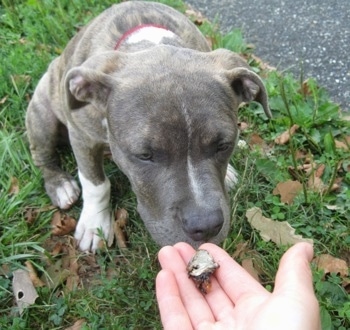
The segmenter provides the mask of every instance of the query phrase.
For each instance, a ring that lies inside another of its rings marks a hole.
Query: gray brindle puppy
[[[66,210],[79,199],[80,189],[73,177],[61,169],[57,149],[63,137],[68,134],[78,167],[78,174],[82,188],[83,208],[75,233],[80,249],[84,251],[95,251],[101,239],[98,228],[107,239],[112,231],[112,213],[110,207],[110,183],[103,169],[103,156],[106,145],[110,148],[113,159],[130,181],[138,203],[138,211],[153,238],[160,246],[185,241],[196,247],[205,242],[219,243],[227,236],[230,225],[230,215],[227,186],[235,183],[236,173],[228,163],[238,137],[237,110],[242,102],[257,101],[261,104],[267,116],[271,117],[265,88],[261,80],[237,54],[223,49],[211,51],[206,40],[195,26],[183,15],[171,8],[157,3],[133,1],[113,6],[102,13],[83,29],[71,40],[62,54],[52,62],[37,87],[28,108],[26,122],[31,151],[35,164],[42,169],[46,190],[53,204]]]

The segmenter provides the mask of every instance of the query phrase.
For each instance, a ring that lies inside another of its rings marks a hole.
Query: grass
[[[40,275],[48,275],[47,259],[57,262],[48,252],[45,244],[50,237],[50,223],[53,211],[44,190],[40,171],[33,165],[29,151],[24,126],[25,109],[39,79],[52,59],[61,53],[65,45],[77,29],[115,1],[104,0],[18,1],[3,0],[0,9],[0,55],[2,59],[0,87],[0,202],[1,216],[0,239],[0,329],[64,329],[80,319],[87,320],[83,329],[161,329],[155,300],[154,279],[159,268],[156,256],[158,248],[150,238],[135,210],[135,199],[125,178],[110,162],[106,169],[114,184],[117,205],[128,210],[131,224],[126,228],[132,246],[126,251],[116,248],[97,255],[96,264],[87,264],[88,282],[78,290],[67,291],[63,282],[55,286],[38,288],[39,299],[19,317],[14,306],[12,290],[12,271],[21,267],[28,259],[34,264]],[[224,36],[219,35],[217,25],[204,22],[200,27],[216,47],[225,47],[243,54],[252,66],[265,80],[274,117],[273,121],[268,122],[257,104],[242,107],[239,118],[250,126],[241,133],[241,139],[250,142],[254,133],[262,139],[263,145],[250,146],[252,150],[238,149],[231,159],[240,174],[240,183],[232,194],[232,232],[222,245],[232,254],[240,244],[246,243],[260,270],[260,276],[266,288],[272,288],[279,259],[286,248],[262,240],[260,236],[246,221],[245,211],[252,206],[260,207],[266,217],[287,221],[304,237],[314,239],[316,255],[329,254],[349,261],[350,234],[349,230],[350,198],[350,151],[338,148],[335,143],[349,134],[349,123],[341,119],[339,106],[331,102],[326,92],[312,79],[305,83],[294,78],[290,74],[263,70],[244,41],[240,32],[235,30]],[[323,329],[350,329],[350,311],[349,296],[343,285],[344,278],[337,274],[326,274],[314,268],[315,289],[320,302]],[[305,160],[295,155],[302,150],[317,163],[326,165],[322,179],[326,186],[322,194],[308,189],[306,173],[299,173],[299,179],[303,184],[303,191],[297,196],[292,205],[286,205],[272,193],[277,183],[291,179],[290,166],[302,165]],[[288,144],[275,146],[274,139],[294,124],[301,126]],[[76,173],[75,163],[70,155],[65,154],[70,172]],[[169,4],[180,10],[186,9],[182,1],[168,0]],[[35,210],[38,214],[33,225],[28,220],[28,212]],[[77,218],[81,207],[79,203],[69,213]],[[330,186],[341,179],[339,190],[331,191]]]

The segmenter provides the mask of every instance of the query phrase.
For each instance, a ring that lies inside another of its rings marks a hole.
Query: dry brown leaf
[[[335,147],[339,149],[342,149],[346,151],[349,150],[349,145],[344,142],[337,140],[335,140]]]
[[[125,232],[125,228],[127,224],[128,220],[128,212],[124,209],[120,209],[116,210],[115,215],[116,220],[114,224],[114,232],[117,244],[119,248],[127,248],[127,241]]]
[[[71,326],[64,329],[65,330],[80,330],[86,322],[86,320],[85,319],[81,319],[79,320],[78,320]]]
[[[193,10],[192,8],[188,8],[185,12],[185,15],[191,19],[194,23],[195,24],[199,26],[202,25],[205,20],[206,20],[201,13],[201,12]]]
[[[249,258],[242,260],[242,266],[257,282],[261,283],[259,276],[259,272],[255,269],[253,259]]]
[[[270,240],[274,242],[278,245],[292,245],[298,242],[307,242],[313,244],[313,241],[310,239],[306,239],[299,235],[295,235],[295,229],[291,227],[289,223],[285,221],[281,222],[270,219],[263,216],[260,208],[254,207],[246,211],[246,216],[251,226],[257,230],[258,230],[263,240],[268,241]]]
[[[238,122],[238,126],[240,131],[244,131],[248,129],[249,128],[249,124],[244,122],[240,122],[239,124]]]
[[[234,259],[237,259],[242,257],[248,250],[248,242],[241,242],[237,244],[236,249],[232,255],[230,256]]]
[[[286,203],[290,205],[292,204],[295,197],[302,189],[303,188],[302,184],[298,181],[295,181],[289,180],[287,181],[278,183],[276,187],[273,191],[273,195],[280,195],[281,197],[281,202]]]
[[[296,150],[295,153],[295,159],[297,159],[297,160],[306,158],[308,155],[308,153],[306,151],[302,150]]]
[[[315,172],[315,176],[320,178],[320,176],[321,178],[323,174],[326,167],[324,164],[320,164],[317,168]]]
[[[45,286],[45,284],[38,276],[36,271],[34,267],[30,261],[26,261],[25,264],[26,267],[28,271],[29,275],[30,278],[35,288],[36,287],[41,287]]]
[[[259,66],[262,70],[272,71],[276,71],[276,68],[272,66],[271,66],[265,62],[259,57],[253,54],[248,55],[255,61],[256,61]]]
[[[7,95],[0,100],[0,104],[4,104],[7,100],[9,96],[10,95]]]
[[[51,254],[52,256],[56,256],[60,254],[61,252],[62,254],[63,247],[63,243],[61,242],[57,242],[54,246],[53,251],[52,249]]]
[[[299,91],[304,97],[307,96],[312,95],[313,92],[310,90],[309,83],[309,79],[307,79],[302,82],[302,85]]]
[[[314,172],[314,175],[312,175],[309,177],[307,185],[308,185],[308,188],[316,192],[322,193],[327,190],[327,185],[324,184],[321,178],[316,176]]]
[[[336,258],[328,254],[322,254],[314,258],[317,268],[323,270],[325,274],[332,273],[340,274],[341,277],[345,277],[349,275],[349,267],[346,262],[347,261],[341,260],[343,259]]]
[[[56,206],[50,205],[49,206],[41,207],[42,208],[30,207],[26,207],[24,217],[25,220],[28,225],[32,225],[35,221],[40,213],[49,211],[57,208]]]
[[[78,261],[76,254],[76,250],[72,244],[69,244],[68,249],[69,267],[68,265],[69,272],[69,276],[67,277],[66,288],[69,292],[73,291],[78,287],[79,281],[79,277],[78,272],[79,268]]]
[[[254,133],[250,136],[249,141],[249,143],[247,143],[251,146],[257,145],[262,146],[266,143],[264,141],[258,134]]]
[[[76,220],[66,214],[61,213],[60,211],[56,211],[53,215],[51,223],[53,229],[52,230],[52,234],[54,235],[61,236],[66,235],[74,231],[76,227]]]
[[[11,177],[11,184],[9,190],[8,194],[9,193],[11,195],[16,195],[18,194],[20,190],[19,186],[19,182],[17,178],[15,177]]]
[[[11,273],[11,269],[9,264],[1,264],[0,267],[0,276],[10,277]]]
[[[300,127],[298,125],[294,124],[294,125],[284,132],[279,136],[275,138],[275,143],[279,145],[281,145],[285,144],[289,141],[291,136],[295,134],[296,130]]]
[[[25,212],[24,217],[25,220],[28,225],[32,225],[35,221],[37,218],[39,214],[38,209],[34,208],[27,207]]]

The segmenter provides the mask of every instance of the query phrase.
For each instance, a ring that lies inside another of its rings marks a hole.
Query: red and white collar
[[[171,31],[165,27],[160,25],[154,24],[141,24],[129,30],[123,34],[116,44],[114,49],[117,50],[124,42],[130,44],[137,43],[144,40],[152,42],[158,45],[164,37],[170,38],[174,38],[175,34]]]

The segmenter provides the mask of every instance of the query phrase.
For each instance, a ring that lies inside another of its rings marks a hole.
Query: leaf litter
[[[14,272],[13,287],[17,303],[20,313],[27,307],[34,303],[38,295],[35,288],[40,287],[47,287],[51,289],[62,287],[62,291],[66,293],[82,288],[88,289],[90,287],[100,283],[101,266],[98,262],[95,254],[78,252],[75,240],[70,234],[75,231],[76,223],[75,219],[60,211],[53,212],[51,223],[52,228],[51,235],[43,244],[43,248],[49,253],[43,257],[44,267],[44,271],[38,272],[29,260],[25,262],[25,269],[20,269]],[[121,249],[127,249],[127,237],[125,232],[125,228],[128,220],[128,212],[124,209],[119,209],[115,212],[114,235],[116,243]],[[40,210],[27,209],[27,223],[33,224]],[[80,329],[86,320],[77,320],[70,329]],[[115,256],[119,260],[114,260],[113,264],[117,264],[122,262],[123,256]],[[111,276],[115,275],[109,268],[105,272]],[[108,243],[113,244],[114,238]],[[49,211],[52,207],[44,209]]]
[[[250,224],[254,229],[258,230],[263,240],[268,241],[272,241],[278,245],[292,245],[299,242],[307,242],[313,244],[313,240],[304,238],[300,235],[295,235],[295,229],[286,221],[275,221],[271,219],[267,218],[262,215],[262,211],[259,207],[254,207],[246,211],[246,216]]]

